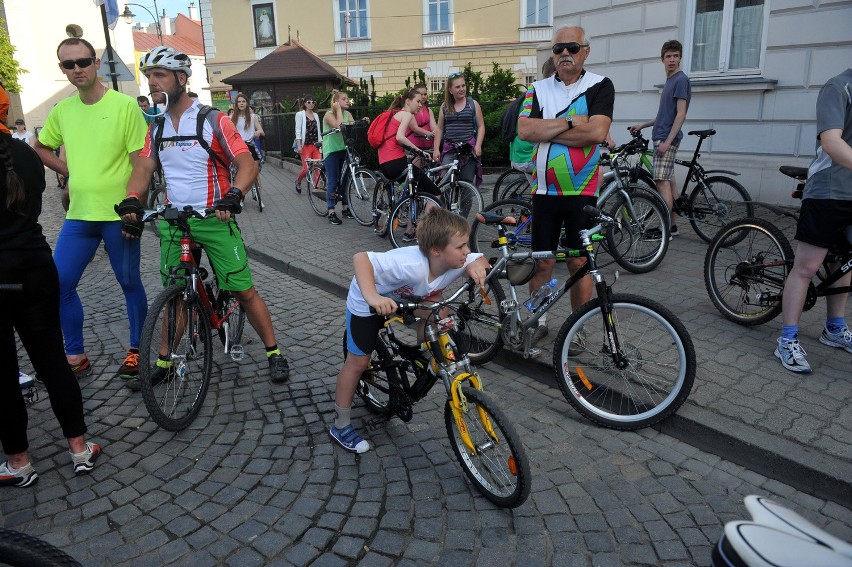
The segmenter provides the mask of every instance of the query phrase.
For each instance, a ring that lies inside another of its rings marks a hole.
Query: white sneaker
[[[19,371],[19,384],[21,389],[25,389],[33,386],[35,381],[34,378],[24,373]]]
[[[837,333],[831,333],[825,327],[819,339],[821,343],[834,348],[842,348],[852,354],[852,330],[851,332],[848,327]]]
[[[796,373],[809,374],[812,370],[805,357],[806,353],[798,340],[787,340],[782,337],[777,340],[778,345],[774,352],[775,356],[779,358],[784,368]]]

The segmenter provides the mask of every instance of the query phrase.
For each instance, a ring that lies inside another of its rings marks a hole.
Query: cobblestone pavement
[[[82,382],[90,438],[104,444],[104,455],[91,475],[74,478],[65,445],[45,395],[29,409],[32,460],[42,479],[33,488],[0,490],[3,525],[42,537],[90,565],[308,565],[705,565],[724,522],[745,516],[742,498],[749,493],[769,494],[844,539],[852,539],[852,510],[830,499],[819,498],[654,429],[622,433],[596,427],[575,413],[536,368],[506,356],[482,369],[488,386],[519,431],[532,465],[533,483],[530,499],[513,512],[495,508],[472,488],[455,460],[442,424],[442,395],[439,388],[417,406],[411,423],[392,421],[366,428],[370,414],[357,402],[352,416],[376,449],[357,457],[333,447],[327,437],[343,327],[342,285],[351,275],[351,253],[360,249],[381,248],[382,242],[349,220],[341,227],[330,226],[291,190],[292,175],[269,167],[264,170],[268,208],[261,214],[249,208],[239,219],[247,241],[268,263],[253,261],[256,285],[267,302],[293,370],[289,384],[271,385],[258,336],[247,327],[246,360],[236,364],[219,352],[214,357],[216,375],[199,418],[185,431],[173,434],[158,429],[148,417],[139,394],[129,391],[114,375],[123,356],[127,334],[122,296],[101,250],[80,285],[86,310],[86,344],[96,372]],[[681,263],[699,243],[687,236],[673,242],[676,252],[654,279],[625,277],[617,285],[626,290],[637,285],[667,301],[685,321],[696,341],[713,336],[719,355],[699,354],[702,365],[691,402],[679,412],[717,413],[734,402],[722,415],[734,422],[777,437],[789,429],[810,428],[819,433],[800,441],[814,458],[848,455],[848,423],[835,434],[836,444],[817,441],[832,436],[819,421],[824,410],[839,422],[849,397],[848,364],[831,367],[815,346],[810,357],[818,372],[807,381],[796,381],[773,370],[766,345],[774,334],[771,325],[745,332],[724,323],[705,299],[692,300],[700,289],[700,268]],[[155,240],[146,234],[143,263],[150,302],[158,290]],[[792,390],[803,408],[784,426],[768,410],[787,403]],[[47,197],[42,221],[53,239],[61,218],[53,199]],[[818,328],[820,314],[810,314],[804,323],[807,335]],[[282,255],[286,250],[302,250],[300,260]]]

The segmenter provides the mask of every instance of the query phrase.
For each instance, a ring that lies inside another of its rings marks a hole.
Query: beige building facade
[[[536,46],[551,39],[553,11],[552,0],[515,0],[500,3],[490,0],[320,0],[311,3],[289,0],[250,0],[246,3],[223,0],[201,0],[200,5],[211,91],[227,91],[230,87],[221,80],[241,72],[291,38],[297,39],[341,73],[355,80],[372,78],[379,95],[399,89],[419,69],[423,69],[432,91],[442,89],[448,75],[471,63],[473,69],[489,76],[494,62],[514,72],[520,85],[537,76]]]

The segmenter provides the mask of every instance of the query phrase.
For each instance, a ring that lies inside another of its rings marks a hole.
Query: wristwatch
[[[570,130],[574,127],[573,120],[573,116],[571,115],[569,115],[565,117],[565,121],[567,122],[569,131]]]
[[[234,194],[240,197],[241,198],[243,197],[243,193],[241,189],[232,186],[230,190],[229,190],[227,194]]]

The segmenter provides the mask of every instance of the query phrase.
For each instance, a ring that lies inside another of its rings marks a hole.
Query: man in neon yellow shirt
[[[147,127],[136,101],[129,96],[110,90],[96,79],[100,63],[91,44],[82,38],[67,38],[60,43],[57,52],[60,68],[70,83],[77,88],[77,94],[61,101],[51,110],[34,146],[45,165],[68,178],[70,206],[55,246],[54,257],[60,280],[60,314],[68,362],[78,377],[91,375],[92,368],[83,344],[83,306],[76,289],[84,271],[102,241],[105,246],[112,268],[125,296],[130,332],[129,351],[118,373],[125,379],[135,378],[138,372],[138,350],[142,326],[147,312],[147,300],[140,275],[140,240],[121,237],[122,223],[113,206],[123,199],[133,164],[144,144]],[[52,150],[64,144],[66,150],[66,161],[57,157]]]

